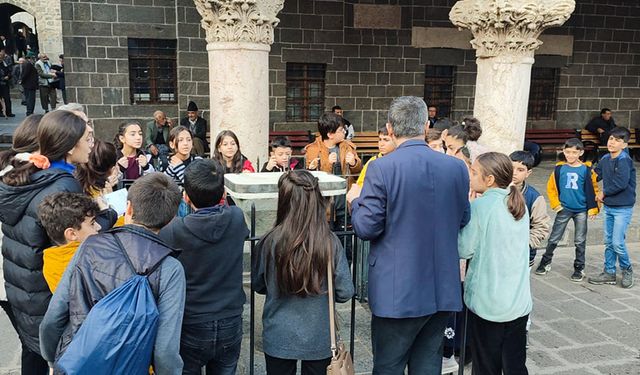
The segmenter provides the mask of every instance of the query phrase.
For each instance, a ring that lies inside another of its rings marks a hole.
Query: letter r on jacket
[[[565,188],[570,189],[577,190],[578,188],[578,184],[577,184],[579,177],[580,176],[576,173],[570,172],[571,173],[567,173],[567,180]]]

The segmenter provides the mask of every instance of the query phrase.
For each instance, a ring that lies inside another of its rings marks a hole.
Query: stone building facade
[[[0,0],[0,35],[10,35],[11,17],[14,14],[22,11],[27,12],[35,18],[37,23],[37,30],[40,48],[41,51],[48,53],[51,60],[57,63],[59,54],[63,53],[61,13],[60,0],[45,1],[35,0]]]
[[[315,129],[314,121],[288,121],[287,111],[287,64],[320,64],[324,70],[324,111],[337,104],[345,108],[345,116],[360,130],[373,130],[386,121],[386,109],[394,96],[405,95],[425,96],[426,73],[429,66],[453,66],[451,115],[455,120],[473,113],[476,69],[475,52],[469,44],[470,34],[454,29],[448,15],[456,0],[285,0],[269,57],[270,129]],[[109,138],[114,135],[116,124],[125,118],[150,119],[154,110],[163,109],[172,117],[182,116],[189,100],[195,100],[208,119],[209,73],[205,34],[200,25],[201,18],[191,0],[61,0],[61,17],[69,99],[85,104],[99,136]],[[552,101],[551,118],[530,121],[530,126],[542,128],[580,128],[603,107],[611,108],[618,124],[640,128],[640,4],[635,0],[577,0],[574,13],[563,27],[546,30],[542,37],[545,43],[536,56],[534,68],[548,68],[555,72],[552,87],[547,87],[546,98]],[[176,88],[173,99],[162,104],[132,104],[129,53],[129,41],[133,39],[175,40]]]

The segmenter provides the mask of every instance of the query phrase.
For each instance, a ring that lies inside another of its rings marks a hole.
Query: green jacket
[[[154,144],[158,128],[154,119],[146,124],[146,130],[144,134],[145,138],[144,146],[147,148]],[[162,131],[163,129],[163,136],[165,143],[169,148],[169,134],[171,129],[168,125],[164,125]]]
[[[464,299],[468,308],[483,319],[494,322],[508,322],[529,314],[532,308],[529,273],[529,217],[527,213],[517,222],[508,210],[507,201],[509,189],[492,188],[471,203],[471,220],[461,231],[458,240],[458,249],[460,257],[464,259],[471,259],[464,283]]]

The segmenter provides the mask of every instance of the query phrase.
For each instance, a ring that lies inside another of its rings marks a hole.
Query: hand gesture
[[[329,162],[332,164],[336,163],[338,159],[337,158],[337,153],[335,152],[331,152],[329,156]]]
[[[174,126],[173,125],[173,121],[170,118],[166,118],[166,124],[170,127]]]
[[[155,145],[151,145],[149,149],[149,150],[153,156],[158,156],[158,150],[156,146]]]
[[[266,168],[268,171],[272,171],[273,169],[277,164],[276,158],[273,152],[270,155],[270,157],[268,162]]]
[[[348,192],[346,196],[347,201],[350,203],[355,199],[359,197],[361,193],[362,188],[357,184],[353,184]]]
[[[318,157],[314,159],[309,163],[308,169],[309,169],[313,170],[318,168],[319,167],[320,157]]]
[[[128,166],[128,159],[125,155],[118,160],[118,163],[121,167],[126,169]]]
[[[347,152],[345,159],[347,164],[352,167],[355,166],[356,163],[355,156],[352,152]]]
[[[137,158],[138,160],[138,164],[143,168],[147,166],[148,162],[147,157],[143,154],[142,154]]]
[[[602,203],[603,203],[604,197],[604,193],[601,191],[596,194],[596,201]]]

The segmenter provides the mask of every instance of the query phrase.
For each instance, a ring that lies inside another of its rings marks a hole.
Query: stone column
[[[202,18],[202,27],[206,30],[207,47],[209,58],[209,72],[211,149],[213,155],[215,137],[222,130],[232,130],[238,136],[242,153],[250,159],[257,171],[260,167],[256,163],[259,157],[260,164],[267,160],[268,148],[269,114],[269,56],[270,46],[273,42],[273,30],[279,22],[276,16],[283,6],[285,0],[194,0],[196,7]]]
[[[522,149],[526,127],[528,101],[530,88],[531,68],[534,61],[534,51],[543,43],[537,38],[547,28],[561,25],[569,18],[575,7],[575,0],[461,0],[454,5],[449,15],[451,22],[460,28],[468,29],[473,33],[472,45],[476,50],[477,73],[474,108],[474,116],[480,120],[483,128],[483,134],[479,141],[493,150],[508,153]]]

